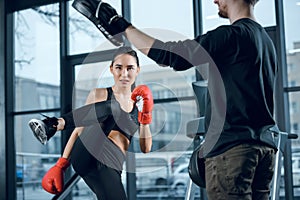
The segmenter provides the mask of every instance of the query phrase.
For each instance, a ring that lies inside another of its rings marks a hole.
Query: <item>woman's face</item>
[[[114,61],[112,65],[110,66],[110,70],[113,75],[114,79],[116,85],[123,87],[131,87],[131,86],[135,81],[140,69],[140,68],[137,64],[136,58],[130,55],[126,54],[121,54],[117,56],[116,56]]]

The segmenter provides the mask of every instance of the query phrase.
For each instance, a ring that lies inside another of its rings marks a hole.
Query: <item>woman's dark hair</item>
[[[115,58],[119,55],[123,54],[127,54],[133,56],[136,60],[137,66],[139,66],[139,59],[137,55],[136,51],[134,51],[131,47],[125,46],[121,46],[123,47],[118,48],[114,54],[113,57],[111,65],[112,65],[115,60]]]

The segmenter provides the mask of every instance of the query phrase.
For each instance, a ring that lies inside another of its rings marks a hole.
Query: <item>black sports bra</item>
[[[132,110],[128,113],[121,109],[121,115],[117,121],[114,118],[114,116],[110,116],[102,123],[101,124],[102,129],[107,137],[110,131],[110,130],[114,130],[118,131],[122,134],[130,141],[135,133],[138,129],[139,125],[138,118],[138,110],[136,106],[134,105]],[[113,93],[113,91],[111,87],[105,89],[107,89],[108,96],[107,94],[107,100],[113,100],[117,101]]]

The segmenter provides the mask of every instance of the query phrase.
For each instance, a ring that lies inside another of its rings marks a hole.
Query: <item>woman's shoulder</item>
[[[96,94],[100,95],[107,94],[107,88],[94,88],[92,91]]]
[[[91,103],[96,102],[105,101],[107,98],[107,88],[95,88],[90,91],[87,101],[88,99],[87,103]]]

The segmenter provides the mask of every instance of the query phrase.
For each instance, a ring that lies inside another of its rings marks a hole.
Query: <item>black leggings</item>
[[[89,187],[96,195],[98,200],[127,200],[124,188],[121,181],[122,165],[125,160],[125,156],[117,146],[114,150],[112,147],[106,147],[111,144],[111,145],[115,146],[112,142],[107,139],[108,143],[107,144],[99,145],[99,158],[95,158],[91,153],[86,147],[79,137],[76,141],[71,152],[70,161],[76,173],[77,173],[82,177],[85,182]],[[113,160],[118,159],[118,164],[113,166]],[[110,156],[108,151],[114,151]]]
[[[96,195],[99,200],[127,200],[126,195],[121,180],[122,165],[125,159],[125,156],[119,148],[105,136],[114,126],[116,123],[126,133],[133,133],[137,130],[138,126],[132,119],[127,112],[122,110],[119,103],[115,100],[106,100],[108,101],[98,102],[94,104],[89,104],[74,110],[61,116],[65,121],[65,129],[85,126],[84,130],[74,144],[71,154],[70,159],[74,169],[84,180],[86,183]]]
[[[115,169],[110,168],[100,162],[97,162],[97,167],[93,169],[86,175],[82,177],[86,183],[96,195],[98,200],[125,200],[127,199],[125,191],[123,185],[121,181],[121,171],[118,171]]]

